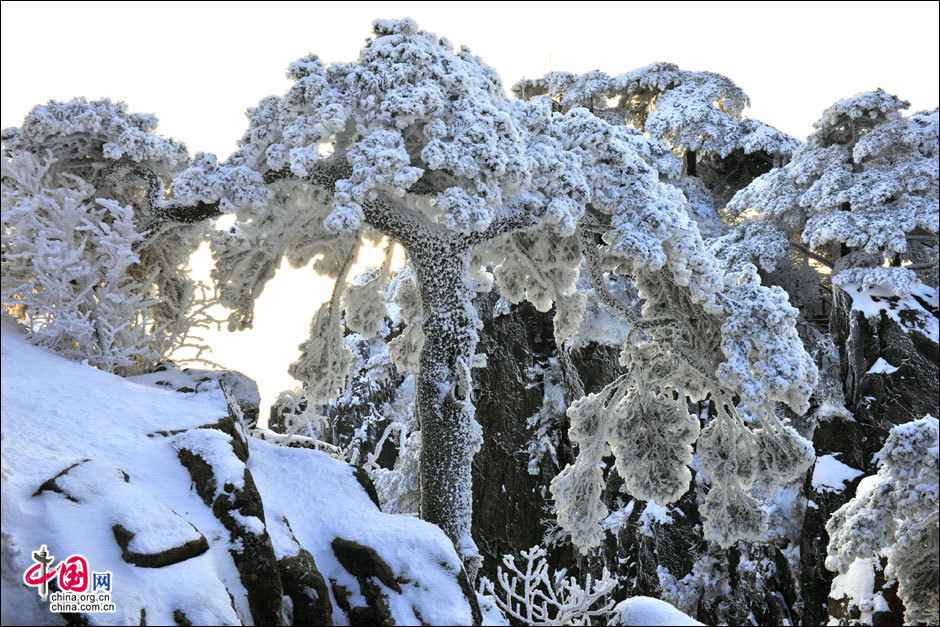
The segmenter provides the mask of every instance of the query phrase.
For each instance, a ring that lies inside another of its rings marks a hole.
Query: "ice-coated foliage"
[[[898,595],[905,605],[905,623],[910,624],[937,624],[940,619],[938,611],[938,565],[940,561],[940,501],[938,497],[938,442],[938,420],[928,415],[923,419],[894,427],[878,456],[881,467],[874,477],[863,480],[855,497],[834,513],[826,526],[830,539],[826,567],[845,574],[857,559],[887,557],[885,577],[898,579]]]
[[[514,94],[525,99],[547,94],[565,111],[575,107],[585,107],[595,115],[613,123],[627,124],[662,140],[672,149],[680,153],[687,151],[709,151],[725,157],[738,148],[747,154],[759,151],[778,158],[788,157],[800,145],[797,140],[761,122],[740,117],[750,102],[744,92],[727,77],[715,73],[686,71],[671,63],[656,63],[615,77],[596,71],[577,76],[566,72],[552,72],[539,79],[521,81],[513,87]]]
[[[522,569],[516,565],[514,555],[504,555],[503,566],[497,568],[498,589],[489,579],[483,578],[480,583],[481,593],[488,595],[507,618],[526,625],[589,625],[600,617],[610,618],[615,603],[609,594],[616,588],[617,580],[604,569],[601,578],[593,579],[589,573],[583,586],[573,577],[566,577],[567,571],[563,569],[550,574],[545,549],[538,545],[520,554],[526,563]]]
[[[249,112],[251,126],[230,164],[245,165],[260,172],[288,170],[299,179],[313,177],[325,161],[351,168],[336,180],[331,214],[325,219],[328,230],[357,230],[364,220],[362,204],[386,196],[401,198],[417,184],[430,198],[416,213],[426,213],[433,221],[459,233],[481,232],[496,218],[505,202],[529,185],[536,171],[527,150],[526,133],[514,119],[516,106],[502,94],[497,75],[465,48],[455,54],[450,42],[419,30],[412,20],[375,22],[375,38],[366,44],[357,62],[325,66],[312,54],[290,65],[289,75],[296,83],[282,98],[267,98]]]
[[[3,133],[4,146],[9,150],[36,152],[42,150],[49,150],[63,162],[60,167],[83,167],[85,172],[93,172],[97,160],[99,168],[104,160],[116,161],[125,158],[135,163],[161,164],[165,169],[184,167],[189,159],[185,145],[177,141],[160,137],[152,132],[157,128],[157,118],[149,114],[128,114],[125,103],[114,103],[107,99],[91,102],[81,98],[65,102],[51,101],[47,104],[35,107],[28,115],[21,127],[5,129]],[[74,173],[80,175],[84,171],[80,170]]]
[[[918,293],[923,289],[923,285],[914,271],[906,267],[882,267],[868,268],[860,267],[842,271],[833,279],[833,283],[840,288],[852,288],[865,293],[875,292],[883,296],[901,298]]]
[[[722,324],[722,351],[727,360],[718,368],[717,375],[727,387],[739,393],[746,408],[754,414],[759,414],[768,399],[784,403],[802,415],[809,407],[808,400],[816,379],[816,368],[809,356],[803,351],[801,341],[794,331],[797,310],[790,306],[785,292],[779,287],[762,287],[755,268],[747,264],[740,272],[727,275],[723,297],[726,316]]]
[[[596,394],[577,401],[569,409],[571,441],[579,445],[578,458],[552,482],[560,526],[571,532],[573,541],[583,552],[603,540],[602,521],[608,512],[599,497],[606,484],[599,463],[611,451],[618,471],[632,496],[662,504],[676,501],[688,488],[692,446],[697,441],[703,469],[714,485],[703,509],[706,537],[727,546],[739,539],[761,537],[766,516],[748,491],[755,485],[769,490],[791,481],[813,463],[812,446],[779,418],[773,404],[781,401],[800,413],[805,412],[818,372],[803,348],[795,328],[797,314],[780,288],[762,287],[753,265],[737,273],[723,273],[686,214],[682,196],[664,195],[641,246],[623,247],[614,230],[603,232],[603,239],[612,243],[599,249],[590,233],[581,239],[595,293],[631,326],[620,360],[628,372]],[[640,312],[610,294],[601,263],[633,275],[644,306]],[[687,412],[687,399],[699,400],[710,394],[719,414],[699,437],[699,422]],[[651,263],[646,252],[659,249],[663,263]],[[754,429],[744,424],[743,418],[756,418]],[[645,231],[636,228],[632,237],[639,238]]]
[[[352,359],[352,354],[343,341],[343,334],[340,297],[344,290],[347,276],[353,264],[358,247],[354,247],[350,252],[336,281],[331,298],[319,308],[312,320],[308,339],[300,345],[301,357],[289,367],[289,373],[303,384],[305,393],[314,400],[327,400],[335,397],[344,386],[347,372]]]
[[[62,175],[58,183],[48,176],[48,166],[28,152],[3,158],[2,271],[2,300],[5,309],[26,323],[31,341],[70,359],[82,360],[109,372],[133,372],[158,358],[148,340],[146,311],[154,304],[147,299],[145,286],[129,278],[130,268],[139,261],[132,247],[144,237],[135,228],[132,209],[109,199],[94,199],[94,189],[77,176]]]
[[[155,134],[157,119],[151,115],[128,114],[124,103],[77,99],[67,102],[54,101],[33,108],[20,127],[3,131],[3,303],[26,320],[33,340],[77,359],[86,359],[103,369],[128,373],[148,368],[186,341],[189,328],[206,320],[200,288],[187,277],[185,265],[206,231],[199,223],[216,209],[204,205],[185,208],[165,190],[165,184],[192,164],[184,144]]]
[[[729,78],[713,73],[682,70],[672,63],[657,63],[613,77],[597,70],[576,76],[565,72],[552,72],[539,79],[521,81],[513,87],[514,93],[523,99],[550,96],[555,110],[565,112],[581,106],[611,124],[630,128],[645,134],[649,146],[641,154],[665,179],[683,191],[690,203],[689,212],[698,223],[703,236],[710,237],[721,234],[726,228],[720,221],[717,213],[735,193],[761,174],[782,163],[801,145],[799,141],[760,121],[743,117],[749,98]]]
[[[404,372],[417,372],[419,368],[419,358],[425,341],[423,328],[420,321],[423,313],[420,295],[413,272],[406,270],[397,277],[394,293],[394,302],[399,308],[400,314],[406,326],[400,335],[390,340],[388,347],[389,355],[392,362],[400,370]]]
[[[726,270],[742,269],[746,264],[753,264],[768,272],[774,271],[781,259],[786,254],[788,243],[784,234],[771,224],[760,222],[745,222],[739,227],[708,242],[709,249]]]
[[[923,271],[936,266],[937,234],[940,202],[937,161],[940,154],[940,124],[937,110],[920,112],[904,118],[899,112],[909,104],[877,89],[838,102],[824,112],[807,144],[795,152],[790,163],[767,173],[737,194],[729,205],[730,210],[740,213],[751,210],[757,213],[749,220],[771,224],[788,236],[795,233],[812,249],[823,249],[831,245],[842,245],[844,258],[837,269],[855,266],[880,266],[883,259],[891,260],[897,255],[912,260]],[[758,246],[754,249],[763,253],[764,247]],[[748,223],[740,229],[753,229]]]
[[[392,260],[393,246],[387,245],[386,260],[381,267],[371,269],[359,275],[347,285],[342,300],[346,325],[352,332],[361,334],[364,338],[372,338],[378,333],[382,326],[386,311],[385,303],[383,302],[385,288]]]

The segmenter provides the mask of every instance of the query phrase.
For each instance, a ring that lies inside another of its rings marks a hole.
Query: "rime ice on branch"
[[[757,176],[786,161],[800,145],[799,141],[760,121],[742,117],[749,100],[745,93],[729,78],[716,73],[688,71],[670,63],[656,63],[613,77],[599,71],[578,75],[556,71],[537,79],[520,81],[513,88],[514,94],[525,99],[545,95],[553,99],[555,110],[565,111],[582,106],[611,124],[628,126],[642,131],[659,140],[653,147],[653,166],[685,193],[701,229],[706,224],[720,230],[715,209],[723,207],[733,194]],[[672,155],[683,161],[675,165]]]

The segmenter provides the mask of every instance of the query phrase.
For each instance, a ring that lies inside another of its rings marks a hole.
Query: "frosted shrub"
[[[857,559],[887,557],[886,578],[898,580],[898,595],[905,605],[905,623],[910,624],[937,624],[940,620],[938,613],[938,567],[940,560],[940,512],[938,465],[938,421],[930,415],[920,420],[894,427],[878,456],[881,466],[877,474],[862,481],[854,498],[835,512],[826,526],[830,538],[826,568],[845,574]]]
[[[599,579],[594,579],[588,574],[583,586],[573,577],[566,577],[567,571],[563,569],[550,574],[544,547],[535,546],[520,555],[526,561],[521,570],[516,564],[514,555],[503,556],[503,567],[497,567],[498,588],[486,578],[481,579],[481,593],[489,595],[507,618],[528,625],[592,625],[592,619],[609,616],[615,604],[610,595],[618,581],[605,570]]]
[[[56,182],[49,174],[49,160],[44,163],[28,152],[3,158],[2,271],[2,300],[5,310],[14,314],[25,323],[32,342],[75,360],[86,360],[92,365],[111,372],[132,372],[160,357],[150,344],[146,311],[155,303],[147,297],[145,285],[132,278],[129,270],[140,261],[132,247],[144,238],[135,228],[132,209],[111,200],[94,198],[94,188],[78,177],[62,174]]]

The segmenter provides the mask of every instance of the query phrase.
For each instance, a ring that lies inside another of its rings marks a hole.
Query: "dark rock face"
[[[350,594],[346,588],[331,579],[334,595],[340,608],[347,614],[351,625],[396,625],[389,607],[389,592],[402,593],[402,585],[416,583],[401,577],[396,577],[388,563],[382,558],[374,548],[349,540],[337,537],[331,541],[331,547],[335,556],[344,569],[355,577],[358,583],[360,592],[366,603],[366,606],[352,606],[349,600]],[[482,617],[476,597],[465,572],[461,571],[457,576],[457,580],[470,607],[474,624],[480,624]],[[416,616],[420,616],[419,608],[412,606]]]
[[[377,508],[381,509],[380,501],[379,500],[376,489],[369,474],[362,467],[355,467],[353,473],[356,480],[361,485]]]
[[[494,315],[498,295],[492,293],[479,296],[475,302],[484,323],[477,351],[487,355],[487,367],[473,370],[476,416],[483,430],[483,444],[473,461],[473,483],[474,505],[472,533],[484,558],[481,574],[493,580],[503,556],[541,544],[553,525],[552,500],[548,487],[554,476],[574,458],[567,435],[568,421],[563,411],[553,412],[545,406],[546,386],[555,386],[562,391],[566,405],[585,394],[598,391],[622,372],[617,360],[617,348],[592,344],[559,355],[554,338],[553,314],[539,312],[528,302],[513,306],[507,315]],[[554,442],[555,456],[546,455],[534,466],[527,450],[540,425],[528,420],[539,413],[544,435]],[[570,566],[576,559],[569,545],[565,544],[550,553],[550,559],[558,561],[558,567]]]
[[[280,620],[282,591],[278,571],[278,565],[270,539],[266,530],[258,534],[255,530],[246,528],[243,522],[247,517],[255,517],[264,524],[264,513],[260,495],[255,487],[251,474],[246,467],[243,471],[243,487],[238,489],[230,483],[224,483],[220,491],[214,468],[201,455],[186,448],[180,448],[177,453],[181,463],[189,472],[196,492],[230,534],[230,541],[242,549],[230,552],[248,596],[248,603],[254,622],[261,624],[277,624]],[[205,437],[223,437],[212,433],[218,431],[229,435],[233,455],[243,463],[247,460],[247,446],[232,419],[228,417],[215,425],[209,425],[195,431],[204,432]],[[232,512],[239,514],[237,519]]]
[[[192,623],[187,617],[185,613],[181,609],[177,609],[173,611],[173,616],[175,624],[181,627],[191,627]]]
[[[548,517],[545,509],[550,498],[547,487],[551,479],[560,469],[549,459],[543,459],[538,475],[528,474],[529,460],[525,450],[532,433],[525,420],[541,411],[544,395],[543,374],[555,349],[550,315],[541,313],[528,303],[516,307],[513,314],[494,317],[492,311],[497,298],[493,293],[476,299],[484,325],[476,352],[487,354],[487,368],[474,370],[476,417],[483,430],[483,446],[473,460],[473,500],[474,504],[472,533],[484,558],[481,574],[495,580],[496,565],[500,564],[503,555],[540,544],[546,528],[542,520]]]
[[[112,530],[115,540],[122,550],[122,559],[129,563],[142,568],[158,568],[178,563],[199,555],[207,551],[209,547],[206,538],[197,532],[198,538],[171,549],[151,554],[147,554],[130,551],[128,547],[136,534],[119,525],[113,525]]]
[[[929,303],[914,297],[918,308],[902,308],[895,298],[869,297],[895,315],[882,311],[877,317],[869,318],[861,311],[852,309],[852,295],[835,287],[830,325],[841,361],[840,369],[847,408],[853,413],[855,420],[835,420],[819,424],[813,439],[817,456],[837,452],[841,461],[869,476],[877,471],[873,457],[883,446],[891,427],[922,418],[925,414],[940,415],[938,384],[940,351],[926,330],[939,314]],[[852,606],[845,600],[830,600],[828,594],[834,574],[824,568],[828,538],[824,525],[832,513],[851,498],[862,477],[858,477],[840,493],[817,494],[807,479],[806,494],[819,507],[807,509],[801,541],[801,579],[803,584],[806,622],[820,623],[831,620],[838,624],[850,624],[860,618],[859,608]],[[903,605],[897,597],[896,585],[882,591],[891,610],[872,615],[873,624],[903,624]],[[884,585],[883,566],[876,571],[876,591]]]
[[[336,538],[330,543],[334,554],[339,562],[347,571],[358,579],[376,577],[381,583],[401,594],[401,588],[394,576],[391,569],[372,547],[364,546],[358,543],[340,538]]]
[[[862,311],[852,310],[852,295],[835,288],[831,324],[836,345],[840,350],[841,369],[847,405],[858,420],[887,428],[922,418],[927,414],[940,415],[937,381],[940,376],[940,347],[925,332],[930,316],[937,317],[937,312],[924,302],[922,309],[898,309],[897,299],[884,299],[884,305],[897,313],[899,321],[883,312],[877,318],[867,318]],[[869,372],[880,358],[890,366],[881,372]]]
[[[812,472],[807,475],[804,486],[804,492],[808,498],[800,539],[800,551],[799,578],[802,597],[802,624],[825,624],[828,620],[828,595],[835,574],[824,567],[829,539],[825,526],[832,514],[852,497],[861,479],[877,471],[873,460],[875,453],[881,449],[889,431],[877,425],[865,424],[852,420],[833,418],[818,425],[813,435],[813,443],[817,456],[836,454],[840,461],[865,473],[847,484],[841,492],[818,491],[812,487]]]
[[[271,406],[269,412],[268,425],[268,429],[276,433],[285,434],[288,426],[290,413],[289,409],[276,400]]]
[[[332,625],[332,606],[326,584],[315,563],[313,555],[301,548],[297,555],[279,559],[278,564],[283,593],[292,600],[292,624],[305,625]]]

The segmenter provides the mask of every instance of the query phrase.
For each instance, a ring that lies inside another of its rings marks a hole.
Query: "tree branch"
[[[186,205],[178,202],[168,201],[162,201],[155,205],[151,205],[151,214],[160,220],[186,224],[194,224],[209,218],[216,218],[223,215],[218,203],[206,203],[200,202],[193,205]]]
[[[172,222],[186,224],[194,224],[209,218],[216,218],[222,215],[218,202],[209,203],[201,202],[189,205],[176,201],[165,200],[165,189],[163,179],[156,173],[135,163],[125,160],[119,160],[107,168],[104,174],[113,176],[119,169],[126,168],[132,173],[145,181],[148,187],[147,199],[151,216],[162,222]]]
[[[352,173],[352,167],[346,162],[337,162],[332,159],[326,160],[322,159],[317,161],[308,167],[308,175],[304,177],[297,176],[288,165],[278,170],[269,170],[263,174],[263,179],[266,185],[285,179],[292,179],[299,180],[314,184],[331,193],[333,192],[337,181],[350,177]]]
[[[408,250],[413,250],[427,240],[440,238],[433,231],[443,228],[432,224],[422,215],[416,212],[406,212],[395,202],[382,195],[375,200],[367,201],[361,204],[366,223],[370,226],[387,234],[390,238],[399,242]]]
[[[806,247],[794,242],[788,242],[789,247],[802,253],[809,258],[825,265],[830,268],[834,268],[834,262],[812,251]]]
[[[471,233],[465,237],[464,242],[470,248],[487,243],[507,233],[526,230],[538,224],[541,217],[534,212],[536,203],[533,197],[526,195],[521,195],[513,198],[503,205],[505,211],[495,218],[485,230]]]
[[[613,309],[619,314],[633,327],[647,332],[655,328],[671,328],[674,332],[670,338],[662,338],[668,342],[669,349],[684,361],[694,370],[716,391],[725,389],[721,382],[717,380],[712,372],[684,347],[680,345],[681,334],[680,330],[681,324],[679,320],[665,317],[653,318],[645,318],[615,297],[609,290],[604,279],[595,242],[591,233],[581,230],[582,247],[593,288],[600,301]]]

